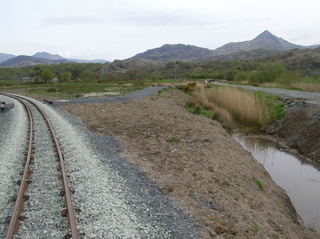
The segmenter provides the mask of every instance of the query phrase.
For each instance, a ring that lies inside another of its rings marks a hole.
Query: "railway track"
[[[79,234],[76,223],[75,211],[73,207],[72,198],[72,194],[68,182],[68,178],[64,161],[64,157],[54,130],[45,112],[35,103],[23,97],[14,95],[2,94],[5,96],[15,99],[21,103],[24,107],[28,117],[28,133],[29,132],[26,156],[21,179],[19,181],[20,186],[13,211],[10,220],[6,236],[6,239],[17,238],[23,238],[16,234],[28,235],[29,238],[31,232],[22,232],[27,228],[33,228],[41,233],[44,238],[54,238],[50,235],[50,230],[60,230],[59,234],[63,233],[65,238],[79,238]],[[42,221],[50,218],[48,225],[50,225],[52,229],[42,228],[37,228],[37,225],[42,224]],[[64,208],[57,208],[56,204],[59,204],[59,199],[64,204]],[[37,138],[40,131],[44,132],[44,139]],[[55,177],[60,178],[60,183],[55,183]],[[62,225],[65,221],[69,225],[64,227]],[[37,146],[42,147],[42,150],[37,150]],[[57,216],[57,211],[60,211],[59,216]],[[61,218],[67,216],[67,220]],[[59,222],[52,222],[55,220],[59,220]],[[51,166],[56,164],[56,168]],[[34,195],[37,199],[32,198]],[[26,207],[27,202],[30,202]]]

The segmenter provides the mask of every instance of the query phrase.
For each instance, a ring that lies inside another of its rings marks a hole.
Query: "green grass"
[[[146,87],[145,85],[133,84],[123,84],[111,83],[89,82],[72,82],[70,83],[60,83],[38,84],[29,84],[13,85],[2,87],[2,89],[9,90],[18,90],[27,94],[57,98],[67,99],[81,96],[83,94],[89,93],[112,92],[118,92],[121,94],[125,94],[137,90],[142,89]]]
[[[266,104],[268,112],[268,115],[271,121],[274,122],[281,119],[285,116],[284,108],[284,104],[281,103],[278,96],[276,96],[268,95],[267,93],[258,91],[254,93],[256,94],[255,95],[262,99],[262,101]]]
[[[215,115],[214,112],[211,111],[204,108],[196,108],[190,105],[188,106],[186,106],[186,110],[191,113],[200,114],[210,118],[214,118]]]
[[[253,224],[252,226],[252,230],[257,233],[262,229],[256,224]]]
[[[262,182],[261,181],[257,179],[256,181],[255,179],[255,183],[259,188],[259,189],[263,191],[264,190],[264,186]]]
[[[230,185],[229,181],[225,180],[223,181],[223,185],[229,187],[227,186],[231,186]]]
[[[0,89],[3,88],[4,88],[17,85],[17,83],[13,81],[0,81]]]
[[[180,140],[176,137],[169,137],[171,138],[167,139],[167,142],[179,142]]]

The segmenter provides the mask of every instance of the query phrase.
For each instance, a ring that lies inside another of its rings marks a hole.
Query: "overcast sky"
[[[0,0],[0,52],[6,53],[31,55],[38,51],[47,51],[51,53],[57,53],[65,57],[75,57],[88,59],[99,58],[110,60],[127,58],[151,48],[155,48],[167,43],[173,44],[178,43],[189,44],[214,49],[226,43],[233,41],[242,41],[251,39],[263,31],[268,29],[274,34],[294,43],[305,45],[320,44],[320,0],[306,0],[302,1],[290,0],[159,0],[57,0]]]

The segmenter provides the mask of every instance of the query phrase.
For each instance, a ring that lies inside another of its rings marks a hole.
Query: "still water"
[[[252,153],[253,157],[262,164],[276,183],[286,191],[298,213],[302,219],[305,226],[312,228],[315,230],[320,231],[320,170],[313,166],[309,163],[290,153],[282,151],[279,148],[275,143],[269,140],[261,138],[239,135],[234,135],[234,138],[247,150]]]

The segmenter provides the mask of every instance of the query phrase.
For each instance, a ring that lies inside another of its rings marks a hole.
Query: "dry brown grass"
[[[291,87],[296,88],[302,89],[303,90],[316,92],[320,92],[320,84],[316,84],[300,82],[295,82],[291,84]]]
[[[264,87],[279,87],[294,88],[301,89],[307,91],[316,92],[320,92],[320,84],[316,84],[303,82],[291,82],[285,85],[279,83],[273,82],[272,83],[268,82],[261,85]]]
[[[200,103],[204,107],[211,110],[222,120],[230,122],[235,121],[245,125],[264,127],[268,124],[270,120],[268,114],[267,110],[267,106],[262,102],[262,100],[253,93],[241,89],[229,87],[219,87],[205,90],[203,87],[199,87],[193,94],[194,97],[189,104],[195,104]]]

